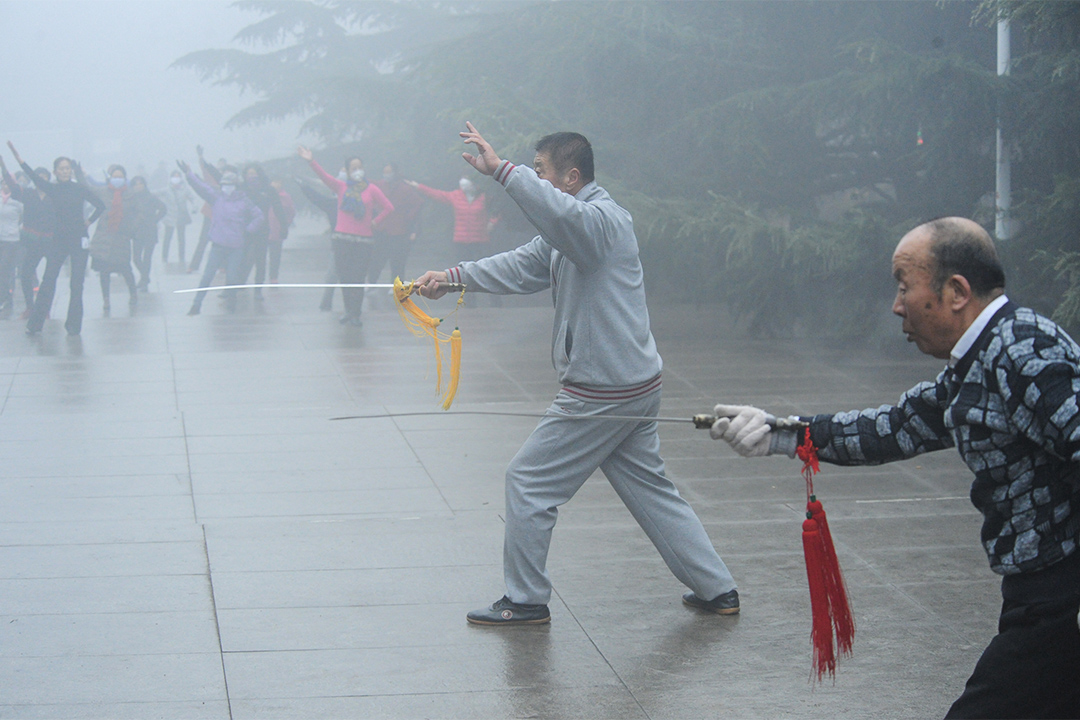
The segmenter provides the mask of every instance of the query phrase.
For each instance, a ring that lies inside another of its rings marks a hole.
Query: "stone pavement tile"
[[[466,613],[495,601],[447,602],[433,596],[401,596],[399,604],[226,610],[219,613],[223,650],[229,652],[290,651],[346,649],[442,648],[467,645],[477,648],[497,648],[507,641],[500,636],[503,629],[515,632],[521,629],[477,627],[466,622]],[[559,620],[550,626],[551,643],[579,643],[585,638],[582,630],[557,599],[551,605],[552,615]]]
[[[214,614],[208,610],[196,611],[84,613],[0,615],[0,644],[5,658],[34,657],[191,654],[214,652],[218,649],[217,631]]]
[[[478,718],[618,718],[628,720],[648,717],[634,698],[626,690],[604,685],[588,687],[559,688],[537,685],[494,691],[469,691],[417,694],[403,694],[262,700],[234,700],[231,706],[233,720],[278,720],[312,718],[372,718],[412,720],[416,718],[441,718],[447,720],[474,720]]]
[[[230,610],[301,608],[357,607],[377,605],[412,605],[419,610],[430,603],[458,603],[468,605],[470,609],[481,607],[498,599],[503,593],[501,555],[492,554],[489,564],[365,569],[228,572],[214,572],[214,591],[216,607],[223,615]]]
[[[0,579],[0,597],[5,597],[4,612],[9,616],[49,612],[57,614],[151,612],[212,611],[208,579],[205,573],[195,575],[150,575],[115,577]]]
[[[110,416],[96,417],[94,422],[90,423],[81,415],[49,415],[47,421],[39,420],[28,422],[26,415],[0,414],[0,442],[43,441],[41,422],[47,422],[49,431],[55,437],[71,438],[76,437],[86,441],[99,440],[178,438],[183,436],[183,426],[178,412],[173,411],[157,417],[136,420]],[[10,476],[5,472],[4,477]]]
[[[77,523],[66,520],[40,520],[29,522],[0,522],[0,546],[16,546],[42,544],[65,545],[111,543],[171,542],[185,540],[202,542],[203,535],[201,527],[192,522],[193,516],[190,507],[185,515],[172,518],[144,518],[140,517],[106,518],[95,520],[81,518]]]
[[[209,556],[214,573],[233,572],[460,566],[476,564],[484,551],[490,547],[501,548],[502,524],[493,514],[489,516],[410,517],[397,519],[364,519],[339,522],[313,521],[298,523],[280,519],[272,519],[239,526],[234,523],[209,525],[206,531]]]
[[[3,548],[4,561],[0,568],[0,579],[123,577],[174,575],[195,575],[206,570],[206,555],[201,538],[198,542],[106,543],[71,545],[28,545]]]
[[[6,718],[22,720],[101,720],[105,718],[112,720],[144,720],[148,718],[163,720],[230,720],[230,708],[227,699],[215,700],[190,700],[171,702],[117,702],[109,700],[83,703],[54,703],[48,702],[19,705],[0,704],[0,713]]]
[[[3,505],[0,526],[0,533],[6,534],[5,524],[10,523],[19,526],[26,522],[25,518],[33,521],[81,523],[111,520],[124,521],[132,518],[170,520],[193,517],[191,497],[183,495],[148,495],[97,497],[49,497],[45,492],[30,496],[13,497],[10,502]],[[107,471],[110,463],[91,463],[90,472]],[[118,472],[130,471],[137,477],[139,468],[132,469],[125,463],[122,467],[113,465]],[[139,465],[150,465],[149,461]]]
[[[32,500],[45,493],[54,498],[92,498],[150,496],[190,496],[190,484],[185,476],[177,474],[165,475],[78,476],[68,473],[51,476],[24,476],[4,479],[5,499],[10,502],[20,498]],[[11,515],[0,510],[0,522],[9,521],[24,523],[40,520],[23,514]]]
[[[39,657],[0,657],[0,684],[4,689],[3,704],[22,705],[44,703],[54,706],[60,704],[161,702],[221,701],[226,698],[220,656],[216,651],[189,654],[92,655]],[[34,682],[31,678],[48,678],[48,683]]]
[[[473,692],[494,691],[517,687],[543,687],[552,692],[562,689],[606,686],[614,693],[623,692],[621,682],[592,643],[583,637],[553,642],[546,634],[547,628],[513,628],[513,634],[501,632],[501,644],[488,643],[427,647],[391,647],[372,649],[341,649],[224,654],[231,699],[322,697],[338,695],[406,695],[468,691]]]
[[[356,468],[322,469],[282,469],[271,472],[249,471],[214,471],[193,473],[191,482],[195,495],[203,497],[217,494],[240,495],[248,493],[321,493],[382,490],[415,490],[433,487],[433,481],[418,461],[406,465],[396,463],[374,473],[370,467],[362,471]]]
[[[204,494],[196,491],[195,504],[201,523],[225,518],[316,517],[352,516],[361,517],[399,517],[403,515],[449,514],[449,509],[439,492],[429,484],[424,488],[392,488],[388,489],[286,492],[282,493],[262,493]]]

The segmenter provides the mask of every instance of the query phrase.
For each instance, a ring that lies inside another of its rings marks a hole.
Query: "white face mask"
[[[355,170],[350,173],[350,177],[351,177],[353,181],[359,182],[363,180],[365,176],[365,172],[362,168],[358,170]]]
[[[222,192],[227,196],[231,195],[235,191],[236,187],[235,185],[222,185],[221,188]]]
[[[111,177],[109,181],[110,185],[115,189],[119,189],[123,188],[126,184],[126,180],[122,177]]]
[[[182,178],[177,176],[174,176],[170,177],[170,183],[175,186],[179,186],[182,182]]]
[[[475,187],[473,183],[468,179],[462,178],[459,182],[459,188],[468,195],[475,195]]]

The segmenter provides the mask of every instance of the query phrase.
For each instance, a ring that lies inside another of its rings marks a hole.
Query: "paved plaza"
[[[829,517],[858,625],[853,656],[842,660],[834,682],[810,683],[810,612],[800,536],[805,492],[798,463],[787,458],[743,459],[688,424],[661,425],[662,450],[670,477],[693,505],[740,586],[742,615],[719,618],[683,606],[682,588],[599,473],[561,510],[548,565],[555,586],[549,626],[494,629],[467,625],[464,614],[502,595],[503,471],[536,422],[528,418],[471,415],[330,422],[337,415],[437,411],[430,344],[408,334],[384,292],[371,293],[362,329],[339,326],[336,315],[318,311],[319,290],[269,290],[261,310],[244,294],[237,315],[227,315],[212,291],[199,317],[185,316],[191,296],[171,294],[196,279],[156,259],[156,277],[130,317],[123,283],[114,282],[113,317],[103,318],[97,277],[86,279],[87,316],[80,338],[65,335],[66,276],[42,335],[28,338],[17,318],[0,323],[0,718],[193,718],[274,720],[281,718],[932,718],[944,715],[996,627],[1000,590],[978,543],[980,519],[967,497],[971,477],[954,450],[874,469],[824,466],[816,485]],[[941,367],[898,339],[840,351],[815,340],[756,340],[734,332],[716,308],[653,303],[653,330],[665,362],[662,415],[688,417],[720,401],[757,404],[779,414],[831,411],[884,404]],[[549,354],[551,309],[547,295],[493,303],[473,298],[454,318],[464,337],[463,379],[453,411],[542,412],[558,389]],[[283,261],[282,282],[320,282],[329,259],[324,237],[290,238]],[[448,298],[430,306],[448,313]]]

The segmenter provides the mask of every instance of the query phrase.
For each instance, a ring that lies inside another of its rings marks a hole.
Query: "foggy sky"
[[[259,17],[231,7],[229,0],[0,0],[0,18],[6,59],[0,101],[0,141],[11,139],[29,164],[50,166],[57,155],[69,155],[81,161],[88,172],[98,172],[113,161],[125,164],[132,175],[140,164],[149,173],[163,159],[171,170],[177,157],[194,162],[196,143],[204,144],[209,159],[262,159],[287,154],[295,148],[297,123],[226,132],[222,127],[229,117],[251,101],[230,88],[218,88],[200,82],[193,71],[170,69],[168,65],[187,52],[209,48],[239,47],[231,42],[239,30]],[[12,159],[6,147],[0,144],[10,168]]]

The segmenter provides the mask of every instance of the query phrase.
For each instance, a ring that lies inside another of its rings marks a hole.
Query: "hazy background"
[[[297,123],[283,123],[232,131],[222,129],[227,119],[251,101],[234,90],[201,83],[194,72],[169,68],[182,54],[208,47],[230,47],[235,33],[258,18],[217,0],[0,0],[0,26],[3,30],[6,60],[0,109],[0,139],[13,141],[29,164],[49,166],[57,155],[69,155],[81,161],[88,172],[98,172],[112,162],[122,162],[133,173],[141,169],[150,174],[161,160],[171,168],[176,157],[194,161],[196,143],[204,144],[209,158],[262,158],[285,154],[295,147]]]

